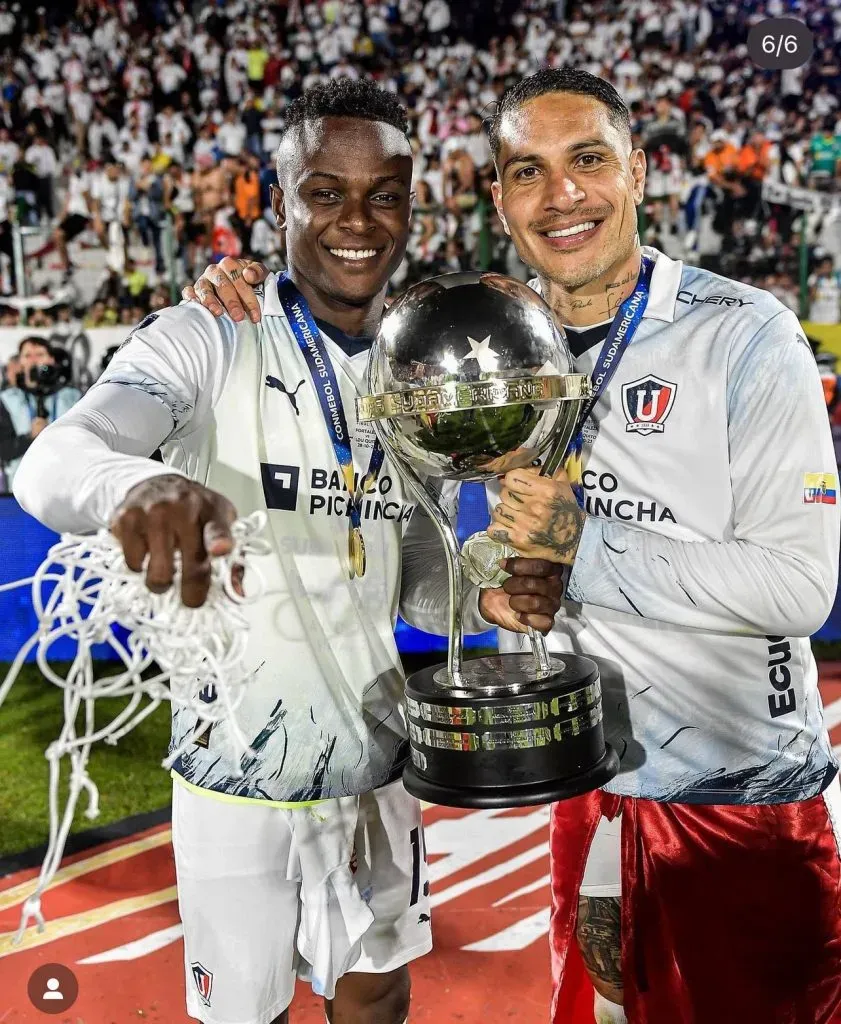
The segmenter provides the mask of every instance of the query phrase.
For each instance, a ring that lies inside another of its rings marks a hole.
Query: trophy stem
[[[540,676],[545,676],[549,674],[551,669],[549,658],[544,635],[532,627],[528,627],[528,635],[531,643],[532,651]]]
[[[380,442],[400,468],[402,474],[419,502],[435,524],[444,544],[448,575],[449,605],[449,627],[447,673],[450,684],[457,688],[462,688],[463,640],[462,618],[463,580],[459,564],[460,551],[457,536],[447,515],[432,498],[414,468],[384,439],[379,422],[374,421],[374,427]]]

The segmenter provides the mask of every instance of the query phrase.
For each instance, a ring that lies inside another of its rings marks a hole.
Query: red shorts
[[[592,793],[553,806],[551,826],[552,919],[550,932],[553,976],[552,1021],[557,1024],[567,1023],[562,984],[567,955],[574,938],[578,893],[592,837],[601,814],[622,816],[622,945],[626,1011],[630,1024],[836,1024],[841,1021],[841,863],[838,841],[827,800],[831,792],[799,803],[755,806],[673,804]],[[832,811],[838,803],[837,781],[832,783]]]

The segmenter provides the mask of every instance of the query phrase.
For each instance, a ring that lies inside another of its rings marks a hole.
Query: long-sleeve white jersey
[[[28,452],[14,484],[22,506],[55,530],[85,532],[107,525],[130,487],[157,474],[178,472],[227,495],[242,515],[266,509],[273,552],[257,566],[268,583],[266,596],[242,609],[250,624],[246,661],[257,671],[237,714],[255,755],[234,766],[229,757],[225,722],[215,725],[207,742],[192,743],[173,768],[186,782],[225,795],[283,803],[307,801],[366,792],[398,776],[409,748],[400,707],[404,680],[393,633],[401,578],[401,543],[414,506],[387,460],[362,502],[362,527],[369,558],[364,578],[347,578],[348,499],[308,368],[286,321],[273,276],[265,284],[260,325],[218,320],[193,303],[148,316],[115,357],[105,375],[74,409],[44,431]],[[321,337],[335,367],[359,475],[367,471],[373,440],[373,428],[356,422],[355,404],[368,362],[365,348],[325,326]],[[183,708],[173,715],[173,746],[179,745],[197,729],[196,715]],[[166,465],[147,458],[162,444]],[[468,623],[478,618],[474,593]]]
[[[837,470],[823,395],[814,359],[795,316],[769,293],[647,251],[656,260],[647,310],[636,334],[586,427],[582,478],[588,516],[568,584],[566,602],[549,638],[550,650],[576,652],[596,659],[601,669],[606,736],[621,755],[621,773],[605,788],[614,793],[675,802],[764,803],[797,801],[819,793],[838,770],[825,729],[809,635],[823,623],[832,605],[838,577],[839,525]],[[577,372],[591,373],[602,345],[595,343],[574,359]],[[522,642],[514,634],[500,633],[501,650],[518,650]]]

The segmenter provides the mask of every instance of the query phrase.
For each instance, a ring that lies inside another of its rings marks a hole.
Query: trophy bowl
[[[469,559],[462,557],[452,524],[438,502],[440,481],[482,481],[543,460],[542,472],[552,472],[561,463],[591,389],[588,376],[575,373],[566,341],[542,298],[525,284],[500,274],[472,272],[440,276],[411,287],[387,310],[372,347],[368,371],[368,395],[357,399],[358,420],[373,422],[380,441],[441,534],[447,556],[450,601],[448,662],[416,672],[407,679],[405,704],[412,761],[404,771],[404,784],[412,795],[440,804],[464,807],[520,806],[567,798],[601,786],[619,770],[617,754],[604,743],[600,681],[595,661],[576,655],[547,655],[543,637],[531,631],[532,654],[505,654],[463,662],[461,616],[464,572],[481,586],[498,585],[497,560],[511,553],[482,534],[471,538],[482,550]],[[476,564],[492,565],[482,583],[473,573]]]

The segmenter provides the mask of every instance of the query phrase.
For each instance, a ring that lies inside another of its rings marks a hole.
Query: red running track
[[[60,1024],[189,1024],[184,1008],[183,950],[175,894],[175,874],[168,828],[163,826],[64,860],[61,873],[42,903],[48,926],[42,935],[31,926],[21,946],[11,945],[23,902],[38,872],[28,871],[0,879],[0,1024],[42,1024],[50,1018]],[[547,1021],[549,996],[548,931],[548,808],[529,808],[512,811],[460,811],[431,807],[425,814],[432,889],[435,951],[413,964],[412,1024],[502,1024],[509,1021],[531,1024]],[[66,1013],[48,1017],[30,1005],[25,986],[34,969],[46,963],[61,963],[74,971],[79,983],[79,998]],[[834,744],[841,744],[841,665],[822,665],[821,688]],[[593,1024],[592,991],[575,963],[576,977],[564,1015],[565,1024]],[[292,1024],[324,1024],[323,1010],[306,986],[299,986]]]

